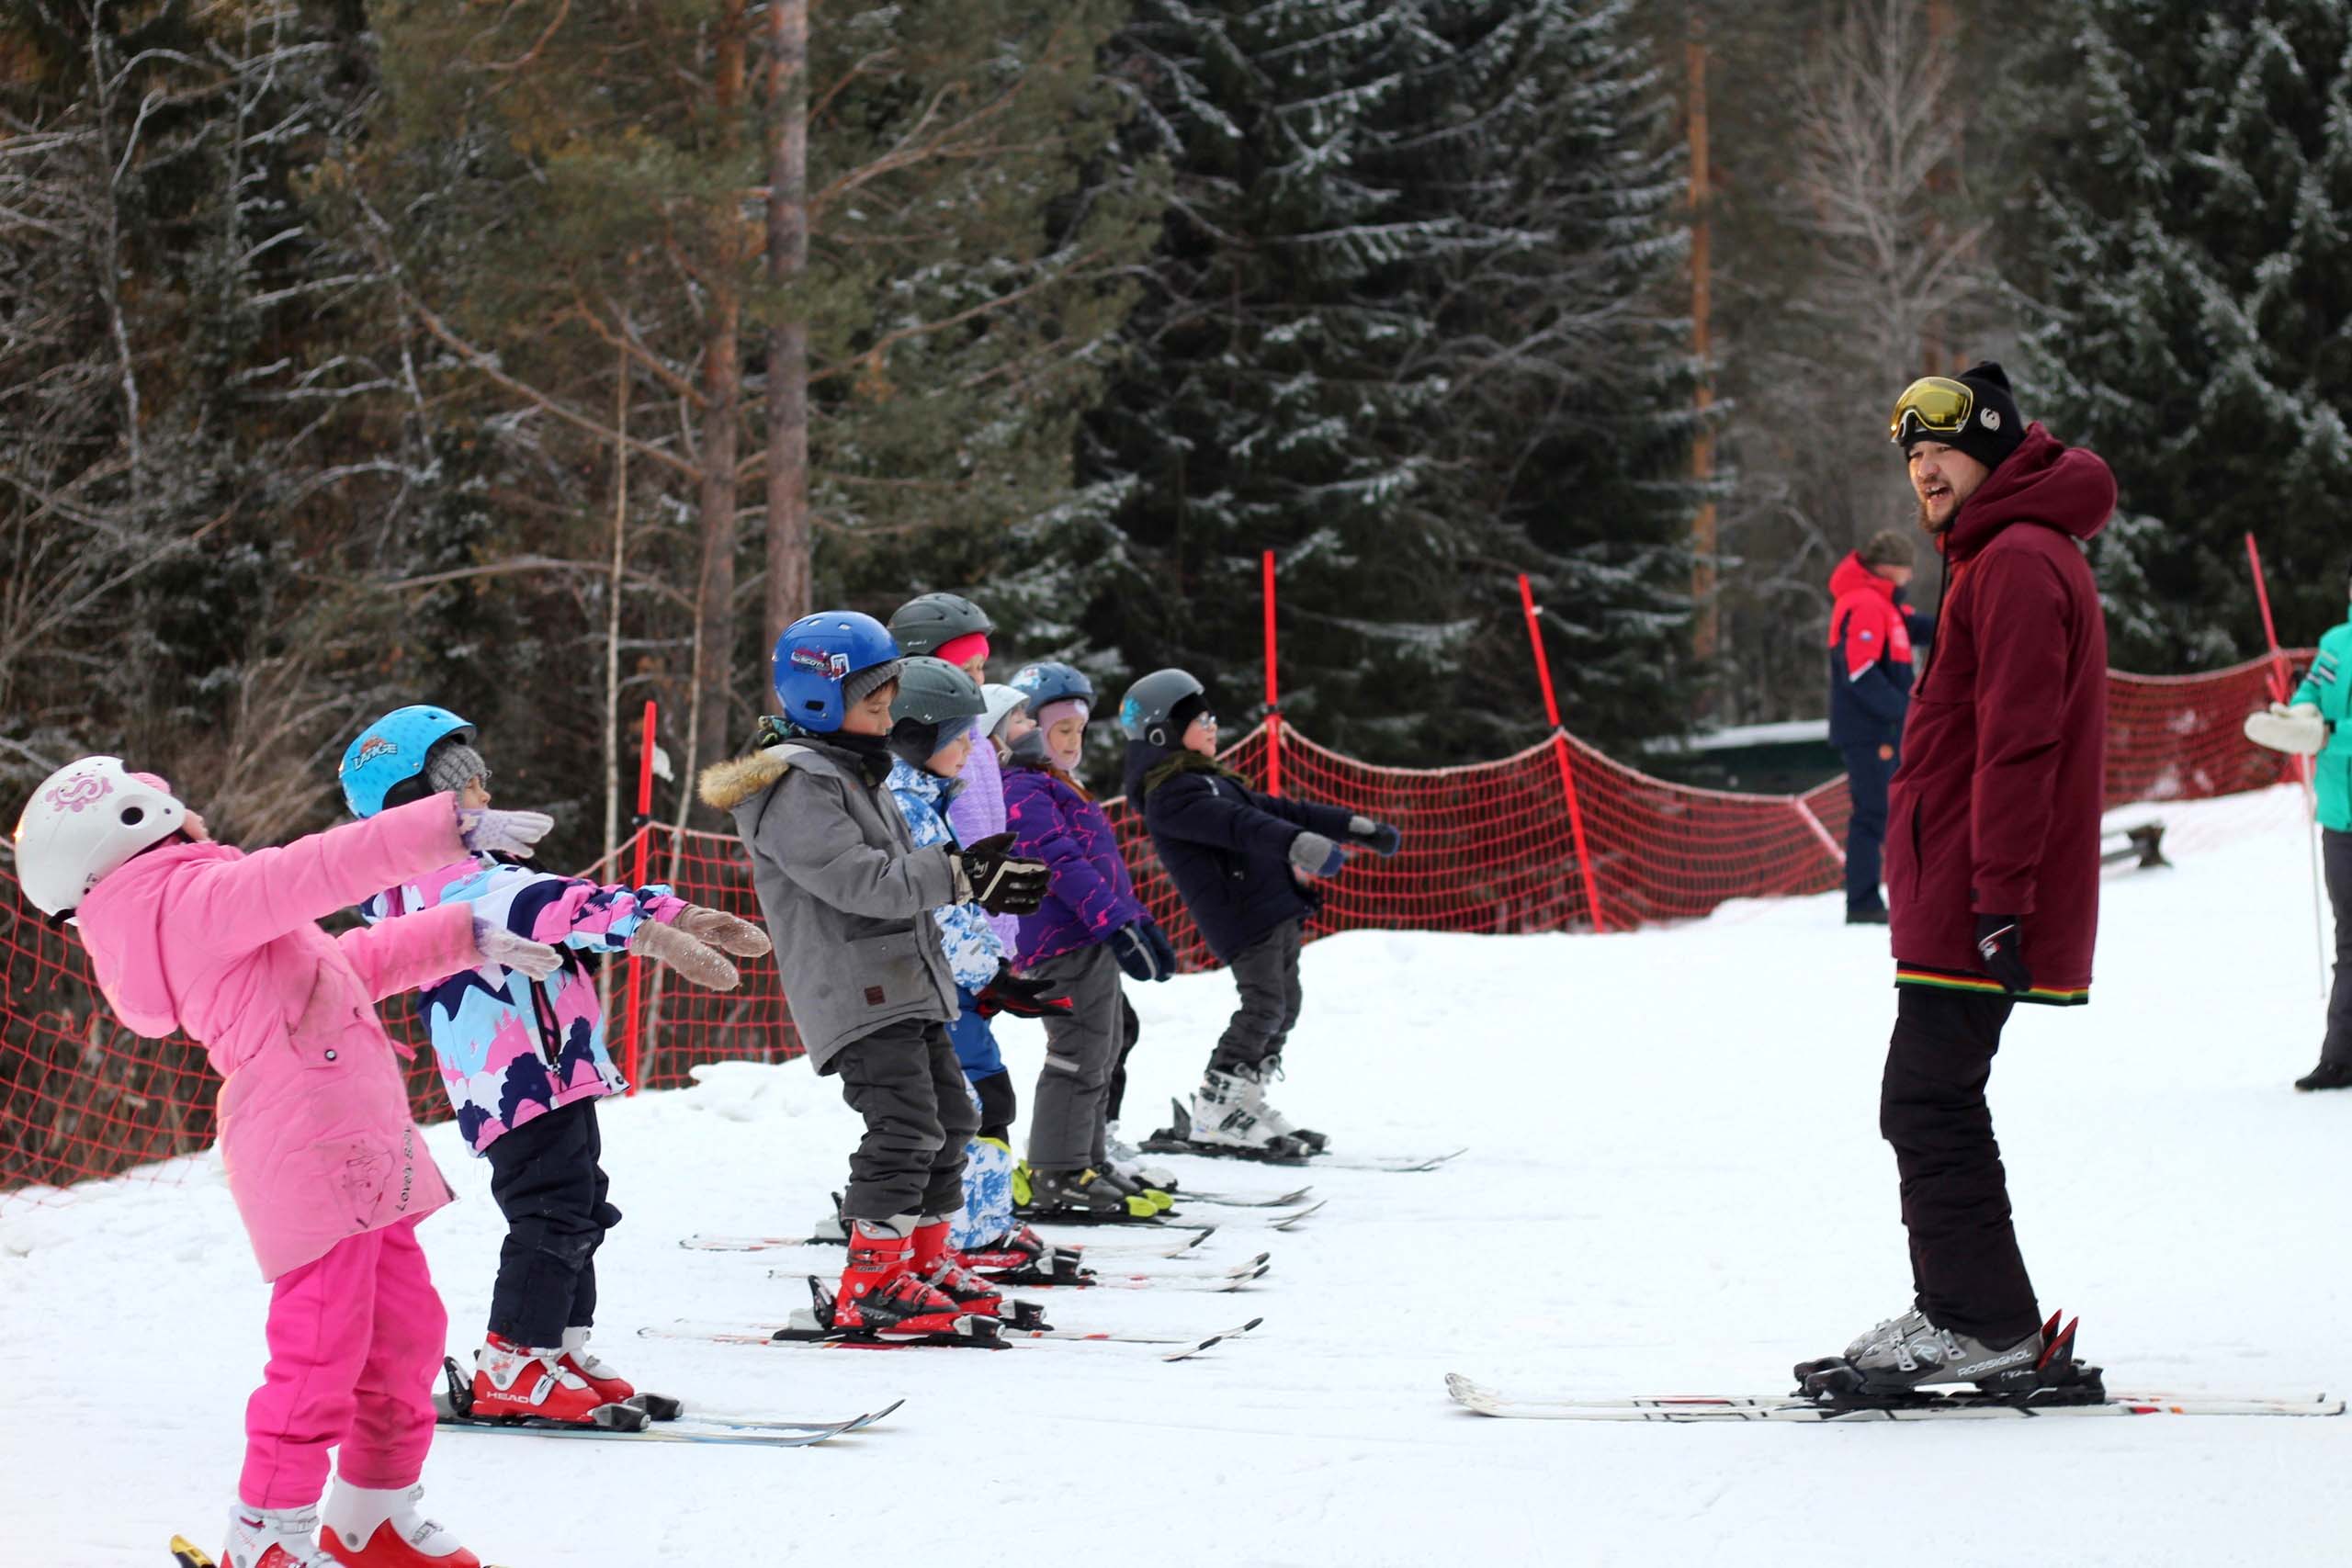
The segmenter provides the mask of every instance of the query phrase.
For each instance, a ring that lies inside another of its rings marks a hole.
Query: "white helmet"
[[[981,688],[984,707],[980,721],[981,734],[993,735],[1007,716],[1028,703],[1028,695],[1018,688],[1002,683],[988,683]]]
[[[27,900],[52,919],[69,914],[101,879],[141,852],[180,829],[188,813],[162,777],[128,771],[119,758],[101,756],[82,759],[56,772],[39,786],[22,813],[14,836],[17,874]]]

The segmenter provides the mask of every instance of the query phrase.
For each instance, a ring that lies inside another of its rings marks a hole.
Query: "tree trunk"
[[[685,786],[690,794],[702,768],[724,757],[729,746],[735,634],[738,431],[741,389],[739,268],[747,258],[741,222],[723,210],[711,215],[721,234],[710,288],[702,379],[706,402],[701,432],[699,509],[701,563],[695,604],[696,634],[702,649],[696,680],[693,766]],[[746,55],[745,0],[725,0],[717,36],[714,93],[722,150],[739,142]]]
[[[1694,356],[1700,364],[1695,410],[1700,417],[1690,457],[1692,479],[1705,485],[1714,479],[1714,441],[1711,414],[1713,389],[1708,360],[1711,355],[1711,231],[1707,198],[1710,172],[1706,71],[1708,53],[1702,17],[1695,6],[1690,14],[1687,44],[1690,197],[1692,218],[1690,265]],[[1718,538],[1716,504],[1712,499],[1703,501],[1692,526],[1693,655],[1702,661],[1713,660],[1720,650],[1720,616],[1717,586]]]
[[[768,336],[766,381],[765,568],[764,635],[772,642],[788,624],[811,611],[811,543],[808,514],[808,333],[796,311],[773,324]],[[808,246],[806,199],[808,0],[768,0],[770,53],[767,85],[770,197],[767,217],[767,274],[772,284],[783,285],[797,279],[805,268]]]

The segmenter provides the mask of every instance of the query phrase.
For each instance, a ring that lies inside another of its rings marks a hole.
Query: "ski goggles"
[[[1975,406],[1973,390],[1965,383],[1953,378],[1931,376],[1915,380],[1898,398],[1889,422],[1890,441],[1898,445],[1930,436],[1951,436],[1966,427]]]

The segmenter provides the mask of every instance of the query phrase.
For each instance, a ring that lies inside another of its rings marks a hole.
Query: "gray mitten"
[[[1309,830],[1301,830],[1289,845],[1288,857],[1295,871],[1306,876],[1324,877],[1335,874],[1344,866],[1346,857],[1343,850],[1330,839]]]

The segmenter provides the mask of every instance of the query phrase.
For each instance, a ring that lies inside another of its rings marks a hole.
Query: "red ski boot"
[[[588,1348],[589,1328],[576,1326],[564,1329],[560,1365],[584,1382],[598,1396],[601,1404],[616,1404],[636,1398],[638,1392],[634,1386]]]
[[[477,1365],[471,1386],[471,1416],[487,1418],[531,1419],[565,1424],[593,1424],[593,1412],[606,1403],[586,1381],[562,1365],[562,1348],[517,1347],[492,1333],[476,1357]]]
[[[960,1311],[986,1316],[1001,1316],[1003,1303],[998,1289],[971,1271],[962,1255],[948,1244],[950,1223],[943,1219],[927,1219],[916,1226],[911,1240],[910,1266],[916,1277],[956,1303]]]
[[[322,1512],[322,1546],[328,1556],[345,1568],[481,1568],[480,1558],[463,1547],[447,1529],[420,1515],[416,1506],[423,1486],[387,1490],[358,1488],[339,1480]]]
[[[232,1510],[229,1536],[220,1559],[221,1568],[335,1568],[334,1562],[315,1545],[320,1515],[317,1506],[268,1510],[241,1506]]]
[[[966,1266],[996,1285],[1078,1285],[1091,1277],[1083,1264],[1081,1248],[1048,1245],[1029,1226],[1020,1225],[974,1248],[958,1249]]]
[[[854,1221],[849,1244],[849,1260],[833,1300],[831,1327],[834,1332],[859,1332],[891,1337],[915,1337],[933,1335],[960,1337],[965,1332],[958,1320],[968,1315],[956,1302],[919,1278],[911,1269],[912,1236],[898,1235],[888,1224]]]

